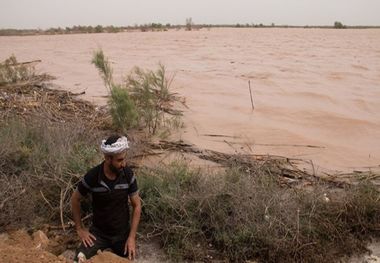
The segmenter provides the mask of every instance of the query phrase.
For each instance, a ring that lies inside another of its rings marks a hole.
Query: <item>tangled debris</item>
[[[317,175],[313,162],[310,160],[291,158],[273,155],[225,153],[207,149],[202,150],[194,145],[186,143],[183,141],[170,141],[162,140],[157,143],[149,145],[151,150],[145,155],[161,154],[166,151],[188,153],[196,156],[201,159],[210,161],[225,167],[240,167],[242,171],[253,174],[258,171],[264,171],[278,178],[282,184],[293,186],[300,185],[304,186],[322,182],[333,187],[341,188],[345,186],[356,184],[361,181],[371,181],[376,185],[380,185],[380,173],[375,170],[370,169],[367,171],[356,171],[349,173],[333,174],[326,171]]]
[[[106,111],[102,108],[98,108],[86,101],[78,99],[77,96],[82,94],[75,94],[70,92],[50,89],[44,82],[43,84],[37,83],[26,82],[22,84],[1,86],[0,87],[0,118],[4,119],[11,115],[16,114],[25,117],[33,115],[38,115],[43,116],[54,122],[68,122],[74,118],[83,120],[83,121],[96,127],[102,127],[107,120]]]
[[[105,108],[97,107],[89,102],[79,99],[77,95],[83,95],[84,93],[77,94],[70,92],[51,88],[50,81],[55,79],[47,74],[36,74],[34,70],[34,63],[25,62],[19,63],[13,57],[12,62],[6,61],[0,64],[0,120],[4,120],[9,117],[15,115],[21,116],[25,118],[38,115],[44,117],[50,121],[63,123],[68,122],[74,119],[79,119],[85,123],[93,127],[104,127],[109,121]]]

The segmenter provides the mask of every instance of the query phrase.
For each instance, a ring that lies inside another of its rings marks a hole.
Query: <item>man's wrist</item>
[[[128,237],[128,239],[134,239],[135,241],[136,237],[136,234],[131,233],[133,234],[130,233]]]

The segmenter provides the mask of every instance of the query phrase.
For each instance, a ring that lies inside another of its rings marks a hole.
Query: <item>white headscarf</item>
[[[126,150],[127,149],[129,149],[129,145],[127,137],[123,136],[117,140],[117,141],[110,145],[106,144],[106,140],[102,140],[101,146],[101,150],[104,154],[109,155],[113,155],[118,154]]]

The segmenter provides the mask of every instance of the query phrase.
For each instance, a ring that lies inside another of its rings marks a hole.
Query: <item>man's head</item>
[[[105,163],[110,169],[113,173],[118,174],[126,164],[126,152],[129,147],[128,141],[126,137],[118,135],[113,135],[104,140],[103,140],[101,145],[101,149],[105,157]]]

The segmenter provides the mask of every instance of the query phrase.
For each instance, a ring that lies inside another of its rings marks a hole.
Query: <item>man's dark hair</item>
[[[120,137],[121,139],[121,136],[116,134],[109,136],[106,141],[105,144],[107,145],[111,145],[116,142]]]

